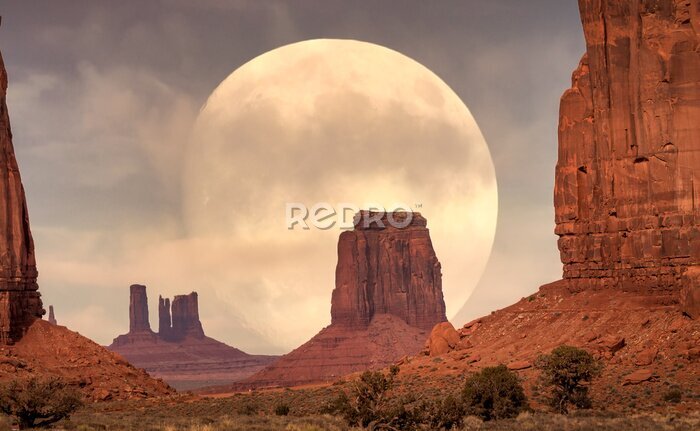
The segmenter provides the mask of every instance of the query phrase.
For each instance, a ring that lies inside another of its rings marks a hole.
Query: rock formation
[[[171,309],[170,299],[159,296],[159,307],[158,311],[159,319],[159,325],[158,332],[161,337],[165,339],[170,338],[170,332],[172,328]]]
[[[133,367],[118,356],[84,337],[56,324],[52,306],[49,318],[54,324],[41,320],[44,312],[38,289],[34,247],[29,224],[26,201],[13,148],[6,98],[8,81],[1,54],[0,56],[0,306],[0,382],[31,377],[58,377],[75,386],[90,400],[125,399],[167,395],[173,393],[172,389],[162,382],[151,378],[144,372]]]
[[[573,75],[573,86],[562,95],[559,130],[559,149],[554,198],[558,243],[563,265],[563,279],[541,287],[539,291],[511,306],[464,325],[458,332],[458,343],[449,327],[436,327],[424,355],[403,361],[402,375],[422,374],[428,381],[447,376],[446,382],[485,366],[504,364],[523,376],[528,391],[533,390],[538,373],[532,366],[537,357],[563,344],[584,348],[604,362],[603,375],[592,384],[593,402],[614,411],[630,408],[626,400],[635,399],[636,408],[655,409],[668,403],[662,398],[670,383],[679,385],[686,394],[700,392],[700,267],[700,241],[697,176],[700,171],[700,0],[579,0],[587,51]],[[438,369],[429,353],[442,354]],[[695,410],[700,403],[688,400],[687,410]]]
[[[30,228],[26,200],[12,141],[12,134],[6,100],[8,79],[3,60],[0,54],[0,233],[0,345],[13,343],[20,339],[34,320],[43,316],[44,312],[38,289],[37,280],[38,273],[36,266],[33,241]]]
[[[169,317],[171,317],[172,326],[166,329],[165,333],[160,335],[176,340],[190,336],[196,338],[201,338],[205,337],[199,317],[198,306],[198,296],[195,291],[187,295],[178,295],[174,297],[170,311],[165,310],[165,307],[158,309],[166,312],[165,316],[159,316],[159,321],[163,322]]]
[[[385,215],[363,211],[356,216],[354,230],[341,233],[338,245],[338,261],[336,269],[336,283],[331,302],[331,325],[325,328],[309,341],[270,366],[235,387],[240,388],[268,386],[291,386],[315,382],[331,382],[349,373],[386,366],[405,356],[418,353],[423,347],[430,330],[435,324],[446,321],[441,281],[441,267],[433,249],[425,219],[418,213],[394,212]]]
[[[120,354],[136,366],[143,368],[152,376],[161,378],[176,388],[186,390],[238,381],[250,376],[275,360],[277,356],[251,355],[206,336],[199,318],[197,293],[193,292],[187,295],[177,295],[172,301],[159,295],[159,332],[155,333],[150,329],[147,300],[146,287],[141,285],[132,285],[130,289],[130,299],[129,312],[130,319],[129,332],[115,338],[109,349]]]
[[[148,305],[146,286],[134,284],[130,286],[130,295],[129,316],[130,328],[129,333],[152,332],[150,327]]]
[[[700,58],[698,54],[700,19],[697,1],[642,1],[580,0],[580,9],[588,49],[572,77],[573,85],[562,97],[559,130],[559,159],[556,169],[555,198],[556,227],[565,279],[578,288],[609,287],[630,291],[678,296],[682,285],[693,298],[699,287],[697,266],[700,261],[700,233],[697,222],[700,188],[697,184],[700,171]]]
[[[333,292],[331,314],[332,324],[357,329],[365,329],[376,314],[389,314],[399,317],[409,325],[429,331],[436,324],[446,320],[441,280],[441,267],[433,249],[426,221],[419,213],[414,213],[406,227],[398,229],[391,224],[387,214],[372,223],[377,214],[362,211],[355,221],[355,229],[341,233],[338,245],[338,261],[336,271],[336,286]],[[397,212],[395,222],[400,223],[404,220]]]
[[[57,325],[57,321],[55,317],[53,305],[50,305],[49,308],[48,322],[54,325]]]

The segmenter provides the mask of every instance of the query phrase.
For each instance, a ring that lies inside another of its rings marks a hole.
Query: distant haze
[[[304,40],[321,38],[362,40],[390,48],[419,62],[440,77],[467,104],[490,148],[499,189],[499,214],[493,253],[475,292],[453,320],[459,323],[515,301],[561,275],[553,227],[552,191],[556,149],[558,101],[584,49],[575,1],[446,1],[433,4],[420,1],[386,1],[350,8],[342,1],[273,2],[177,1],[136,2],[76,1],[61,5],[47,0],[4,4],[0,44],[10,77],[9,106],[16,150],[25,186],[36,247],[40,288],[46,304],[54,304],[58,321],[104,344],[128,329],[128,284],[148,284],[153,328],[157,326],[155,301],[159,292],[167,296],[199,290],[202,322],[207,334],[252,353],[283,353],[320,329],[297,324],[303,313],[288,316],[280,311],[302,307],[295,298],[260,289],[259,280],[249,279],[235,256],[209,249],[206,254],[189,240],[203,219],[192,225],[186,187],[194,177],[187,147],[194,123],[212,90],[233,71],[251,59],[277,47]],[[322,326],[324,312],[329,320],[332,276],[330,285],[314,286],[313,321]],[[246,295],[225,296],[226,287],[213,285],[212,271],[226,269],[237,284],[251,283]],[[279,270],[290,260],[283,250],[248,249],[249,257]],[[325,267],[319,274],[333,275],[335,249],[317,258]],[[273,328],[264,328],[243,311],[255,312]],[[457,226],[485,214],[449,218]],[[440,230],[429,215],[429,192],[423,200],[431,229]],[[262,300],[269,308],[269,316],[259,308]],[[350,164],[370,155],[356,154]],[[462,307],[454,299],[447,309]],[[182,250],[196,253],[197,262]]]

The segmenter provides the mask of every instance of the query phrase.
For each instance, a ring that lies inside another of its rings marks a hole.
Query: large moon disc
[[[249,326],[263,333],[272,342],[293,349],[330,321],[330,298],[334,283],[338,229],[288,230],[285,225],[285,203],[302,203],[310,207],[317,203],[381,204],[388,208],[404,203],[426,216],[435,248],[443,269],[443,287],[449,318],[466,302],[481,276],[490,254],[496,227],[498,199],[495,173],[488,147],[472,115],[462,101],[439,77],[417,62],[397,52],[378,45],[358,41],[325,39],[306,41],[284,46],[255,58],[232,73],[213,91],[197,120],[186,163],[184,211],[189,235],[200,239],[205,253],[218,253],[218,264],[202,275],[202,283]]]

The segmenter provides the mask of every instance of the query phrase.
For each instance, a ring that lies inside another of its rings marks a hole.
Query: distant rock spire
[[[25,195],[17,162],[15,158],[6,99],[8,79],[1,53],[0,56],[0,344],[11,344],[20,339],[34,320],[43,316],[44,311],[38,290],[34,246],[29,224],[29,220]]]
[[[129,333],[147,332],[151,332],[151,329],[149,320],[148,303],[146,290],[146,286],[135,284],[130,286],[130,305],[129,309],[130,325]]]
[[[161,337],[165,339],[169,339],[172,328],[171,309],[170,298],[164,298],[159,295],[159,327],[158,332]]]
[[[195,291],[187,295],[178,295],[173,298],[171,311],[172,317],[172,327],[171,332],[173,337],[178,338],[188,336],[192,336],[196,338],[200,338],[204,337],[202,325],[200,321],[198,309],[198,295]]]
[[[54,325],[57,325],[57,321],[55,317],[53,305],[50,305],[49,308],[48,322]]]

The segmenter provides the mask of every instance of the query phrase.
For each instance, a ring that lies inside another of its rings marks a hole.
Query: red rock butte
[[[441,278],[441,267],[433,248],[425,218],[418,213],[397,212],[385,214],[362,211],[356,216],[354,230],[341,233],[338,244],[338,256],[335,285],[331,302],[331,325],[322,330],[310,340],[265,369],[234,387],[239,389],[252,387],[275,386],[292,386],[310,383],[333,381],[349,373],[386,366],[405,356],[418,353],[423,347],[430,329],[437,324],[446,320]]]
[[[355,219],[355,229],[341,233],[338,244],[338,258],[335,287],[332,295],[331,312],[332,324],[358,329],[366,328],[376,314],[389,314],[399,317],[411,326],[429,331],[436,324],[446,320],[441,277],[441,266],[435,254],[427,227],[427,220],[419,213],[373,213],[362,210]]]
[[[612,409],[629,408],[623,401],[636,398],[638,407],[656,408],[666,402],[662,396],[672,384],[691,394],[700,391],[700,290],[699,280],[700,240],[697,181],[700,168],[700,7],[699,1],[579,0],[587,51],[572,77],[572,86],[561,98],[559,130],[559,156],[554,194],[556,230],[563,268],[563,279],[541,287],[539,291],[511,306],[456,328],[444,324],[433,329],[424,355],[406,361],[401,373],[418,373],[434,364],[432,356],[442,356],[442,373],[462,374],[482,367],[503,363],[524,377],[529,390],[534,390],[538,372],[532,367],[537,357],[563,344],[584,348],[605,362],[603,374],[591,388],[596,402]],[[699,402],[688,399],[686,409],[697,408]]]
[[[175,296],[172,301],[168,298],[159,297],[159,328],[158,333],[153,332],[150,325],[146,286],[135,284],[130,287],[129,318],[129,332],[115,338],[109,349],[120,354],[133,364],[144,369],[151,375],[162,379],[177,389],[186,390],[218,385],[240,380],[250,376],[275,360],[277,356],[259,355],[251,355],[206,336],[199,317],[199,301],[197,292]]]
[[[0,307],[0,344],[10,344],[19,340],[25,333],[34,320],[43,316],[44,310],[38,289],[37,278],[38,274],[35,260],[34,245],[30,228],[25,194],[14,152],[9,116],[6,101],[8,79],[3,60],[0,54],[0,233]]]
[[[572,77],[572,88],[566,91],[561,100],[559,131],[559,158],[556,170],[555,195],[556,230],[565,279],[576,288],[609,288],[659,295],[668,295],[671,301],[681,299],[697,312],[700,253],[700,231],[698,227],[700,188],[697,184],[700,165],[700,58],[698,51],[700,24],[700,7],[697,2],[671,2],[581,0],[579,5],[588,49]],[[678,297],[681,286],[684,298]]]

